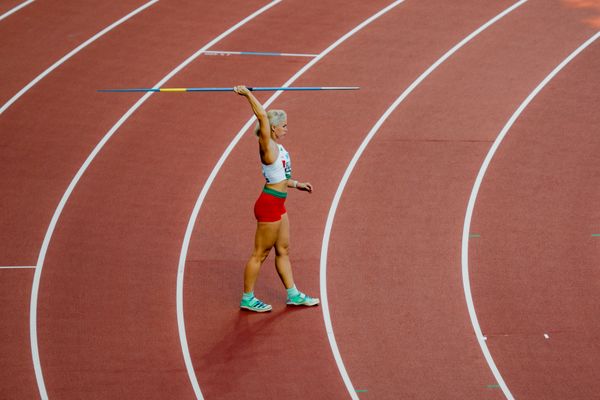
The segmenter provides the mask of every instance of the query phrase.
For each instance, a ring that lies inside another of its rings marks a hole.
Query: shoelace
[[[267,304],[266,304],[258,299],[256,298],[254,298],[252,299],[256,301],[254,303],[250,303],[251,308],[252,307],[259,308],[267,308]]]

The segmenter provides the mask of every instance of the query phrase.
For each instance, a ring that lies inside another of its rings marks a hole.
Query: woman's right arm
[[[262,158],[265,164],[270,164],[275,161],[276,157],[271,146],[271,137],[270,126],[266,111],[264,109],[260,103],[246,86],[241,85],[234,87],[234,91],[240,95],[246,97],[259,123],[259,130],[258,135]]]

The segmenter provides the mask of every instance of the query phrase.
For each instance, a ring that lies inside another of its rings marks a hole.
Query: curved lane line
[[[332,338],[334,345],[335,342],[327,298],[327,263],[328,249],[332,226],[340,199],[351,174],[355,166],[369,143],[383,124],[404,99],[426,78],[445,61],[471,40],[490,26],[517,8],[527,2],[527,0],[521,0],[505,10],[466,37],[452,48],[434,63],[409,86],[392,104],[380,118],[367,135],[356,152],[349,164],[341,180],[331,205],[326,224],[322,243],[320,279],[321,284],[322,308],[328,333]],[[344,368],[344,373],[349,384],[347,386],[350,394],[353,399],[359,399],[351,384],[350,380]],[[337,354],[336,357],[341,357],[335,344]]]
[[[37,306],[39,286],[45,258],[54,230],[62,212],[71,194],[79,181],[93,160],[103,147],[120,127],[153,93],[148,92],[130,108],[108,132],[96,146],[80,168],[63,195],[55,211],[43,241],[37,263],[32,288],[30,308],[30,337],[32,356],[37,383],[42,400],[48,399],[40,362],[37,335]],[[160,87],[209,48],[255,17],[282,1],[283,0],[275,0],[244,19],[211,41],[187,59],[158,82],[154,87]],[[199,400],[203,398],[192,368],[188,352],[187,359],[184,351],[184,357],[193,388]]]
[[[29,0],[22,3],[1,15],[0,16],[0,21],[4,19],[14,13],[25,7],[35,1],[36,0]]]
[[[486,172],[493,157],[507,133],[524,110],[540,91],[572,60],[587,47],[600,37],[599,31],[573,52],[565,59],[535,88],[518,108],[501,131],[495,140],[481,166],[472,190],[467,206],[463,229],[462,242],[462,276],[465,295],[468,309],[472,324],[479,344],[489,366],[492,371],[506,398],[510,400],[515,400],[504,381],[499,371],[494,362],[490,352],[487,346],[476,315],[470,286],[468,258],[470,227],[475,204],[480,187]]]
[[[84,42],[57,61],[34,79],[4,104],[0,109],[0,115],[10,107],[15,102],[30,89],[49,74],[83,49],[110,31],[142,11],[158,2],[160,0],[152,0],[140,7],[125,16],[102,30]]]
[[[204,200],[213,182],[227,158],[244,134],[252,125],[256,117],[251,117],[232,140],[214,167],[203,187],[195,204],[190,217],[182,245],[179,262],[176,299],[178,312],[178,321],[180,324],[180,332],[182,344],[187,350],[187,342],[185,335],[183,308],[183,287],[186,258],[194,226]],[[397,0],[370,17],[358,25],[335,42],[309,62],[284,84],[280,86],[285,87],[290,85],[295,81],[315,64],[349,38],[362,29],[403,2],[405,0]],[[346,386],[351,395],[356,396],[351,382],[346,372],[333,335],[330,322],[327,328],[327,334],[336,363]],[[266,108],[276,100],[284,91],[278,91],[265,102],[263,106]]]

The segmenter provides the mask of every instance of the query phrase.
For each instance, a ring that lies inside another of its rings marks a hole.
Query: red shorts
[[[277,191],[265,187],[261,193],[254,206],[254,213],[258,222],[275,222],[281,220],[281,216],[287,212],[284,205],[287,193]]]

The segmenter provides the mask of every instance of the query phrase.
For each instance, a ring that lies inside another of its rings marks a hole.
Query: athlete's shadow
[[[223,394],[238,386],[238,381],[249,372],[256,373],[256,365],[262,354],[274,351],[272,346],[280,345],[285,339],[281,335],[283,328],[277,329],[279,325],[295,312],[290,307],[265,313],[256,313],[242,310],[236,311],[237,315],[230,320],[228,332],[207,351],[202,353],[202,358],[194,363],[197,377],[201,387],[205,386],[209,390],[217,386]]]

